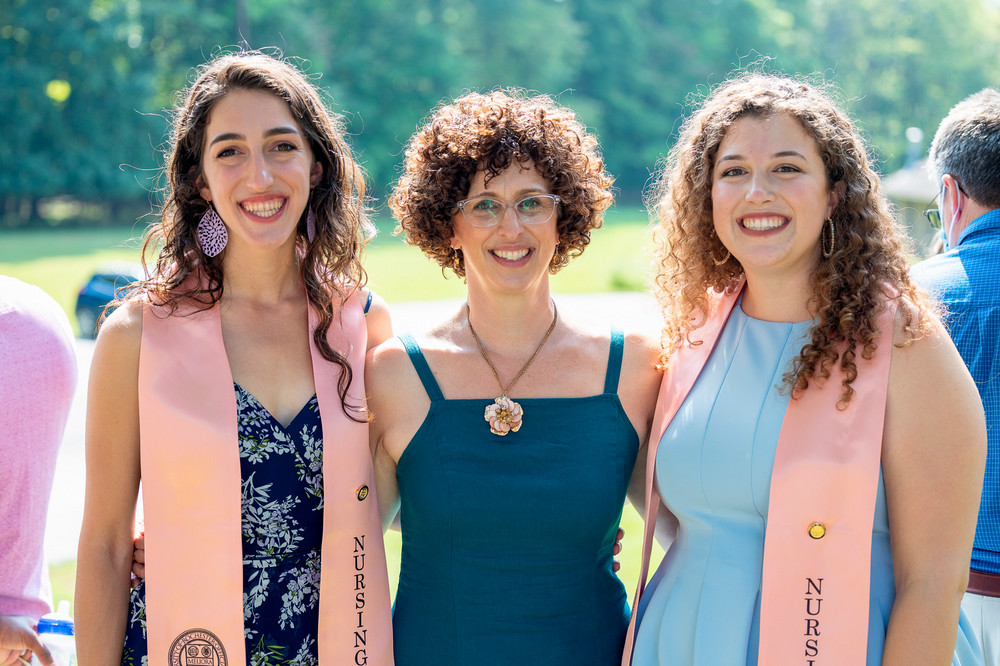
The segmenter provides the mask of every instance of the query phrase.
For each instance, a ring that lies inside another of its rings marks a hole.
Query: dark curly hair
[[[198,223],[209,205],[200,195],[206,126],[215,104],[233,90],[265,91],[286,102],[310,146],[314,159],[323,165],[322,179],[311,191],[308,205],[315,215],[315,234],[311,241],[306,236],[306,210],[298,224],[299,270],[310,302],[321,318],[313,338],[323,358],[342,367],[339,391],[344,407],[352,373],[345,354],[329,346],[326,336],[341,302],[367,281],[360,260],[361,252],[374,233],[365,202],[365,178],[347,143],[340,119],[326,108],[317,89],[297,67],[276,54],[252,50],[220,55],[202,66],[174,113],[166,165],[165,198],[160,218],[148,231],[141,256],[149,278],[141,284],[139,293],[173,310],[183,301],[193,301],[208,309],[223,295],[223,253],[213,258],[203,254],[196,236]],[[159,250],[154,271],[146,268],[146,256]]]
[[[808,307],[815,320],[810,341],[804,345],[784,379],[793,396],[806,389],[811,380],[827,380],[835,363],[843,373],[841,407],[848,405],[858,371],[856,357],[871,359],[876,352],[877,318],[889,299],[899,300],[906,344],[925,333],[936,308],[910,281],[904,233],[898,228],[876,173],[871,168],[864,140],[827,91],[807,81],[761,73],[741,72],[717,87],[685,122],[652,190],[647,196],[647,205],[657,221],[654,227],[656,273],[654,290],[664,314],[661,362],[666,367],[670,353],[690,339],[691,332],[704,323],[709,288],[719,292],[734,288],[744,271],[738,260],[731,255],[719,266],[713,258],[729,254],[714,232],[712,198],[712,177],[717,151],[729,128],[740,118],[785,115],[796,118],[817,143],[825,168],[829,187],[842,182],[843,190],[832,215],[836,244],[830,257],[821,260],[811,279],[812,292]]]
[[[597,141],[569,108],[557,106],[550,97],[513,89],[463,95],[452,103],[439,106],[409,141],[405,155],[404,171],[388,202],[398,222],[396,233],[405,233],[406,242],[421,248],[427,256],[464,278],[465,272],[463,252],[451,248],[456,203],[466,197],[476,173],[484,172],[487,182],[513,164],[531,162],[561,200],[557,219],[558,247],[549,271],[555,273],[589,244],[591,231],[602,224],[604,211],[611,205],[613,178],[606,172]]]

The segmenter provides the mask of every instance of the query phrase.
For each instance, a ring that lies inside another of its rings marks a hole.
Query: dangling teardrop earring
[[[460,260],[458,252],[459,252],[458,248],[453,248],[453,267],[456,272],[460,269]]]
[[[209,206],[201,218],[197,227],[197,238],[202,251],[209,257],[218,256],[226,246],[228,241],[228,232],[224,223],[210,203]]]
[[[829,259],[832,255],[835,249],[835,230],[832,218],[828,218],[827,223],[824,227],[821,233],[821,237],[822,251],[825,258]],[[827,227],[829,231],[830,238],[828,246],[826,240],[826,233]]]

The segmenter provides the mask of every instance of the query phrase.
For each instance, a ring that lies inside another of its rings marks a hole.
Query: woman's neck
[[[807,320],[813,316],[809,308],[809,303],[812,293],[808,280],[792,281],[779,279],[755,278],[748,277],[741,303],[742,310],[749,316],[761,320],[775,322],[798,322]]]
[[[301,294],[303,289],[300,276],[297,257],[292,246],[291,251],[285,248],[264,251],[242,250],[236,248],[224,258],[223,269],[224,293],[226,298],[253,302],[259,305],[275,304],[290,298],[296,298]]]
[[[474,290],[470,289],[467,299],[468,309],[468,319],[486,348],[516,354],[523,348],[534,347],[552,324],[555,313],[555,305],[547,288],[529,294],[515,294],[503,297],[493,295],[479,294]]]

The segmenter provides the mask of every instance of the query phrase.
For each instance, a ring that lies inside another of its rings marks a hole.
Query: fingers
[[[619,526],[617,531],[616,538],[613,548],[613,555],[618,555],[622,550],[622,540],[625,535],[625,531]],[[621,565],[617,558],[613,558],[612,568],[613,572],[619,572]]]
[[[144,551],[144,533],[142,533],[135,538],[133,544],[134,548],[133,555],[134,560],[139,563],[144,563],[145,552]]]
[[[38,656],[40,661],[47,666],[52,665],[52,659],[50,653],[40,642],[35,630],[35,622],[30,618],[22,616],[8,616],[0,615],[0,666],[11,666],[30,662],[32,651]]]
[[[43,645],[40,642],[34,650],[34,653],[40,663],[44,666],[56,666],[55,661],[48,649]],[[28,660],[30,664],[30,658]]]
[[[131,587],[135,588],[145,576],[144,564],[145,560],[144,541],[144,532],[142,532],[134,539],[133,546],[133,561],[131,571],[133,576],[131,580]]]
[[[32,631],[22,636],[26,654],[20,655],[17,663],[31,663],[31,652],[45,666],[53,666],[54,662],[53,658],[48,649],[43,645],[35,632]]]

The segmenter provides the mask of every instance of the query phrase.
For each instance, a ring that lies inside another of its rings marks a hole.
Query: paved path
[[[85,468],[84,443],[86,388],[94,342],[87,340],[77,340],[77,352],[79,367],[79,381],[57,465],[48,518],[45,546],[47,558],[52,563],[75,559],[83,512]],[[555,295],[562,310],[584,311],[593,317],[617,323],[626,329],[636,326],[652,331],[657,331],[659,316],[654,300],[648,294],[628,292],[588,295]],[[390,304],[396,331],[420,331],[449,315],[460,306],[462,300],[451,300]]]

